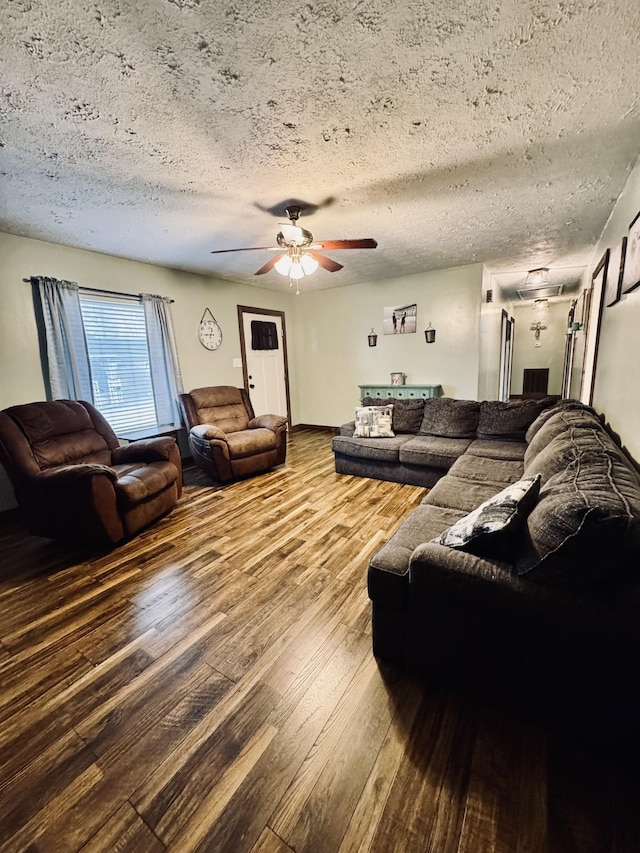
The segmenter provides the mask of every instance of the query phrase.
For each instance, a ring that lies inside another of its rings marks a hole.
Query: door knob
[[[255,387],[255,385],[250,383],[249,385],[250,389],[254,389]]]

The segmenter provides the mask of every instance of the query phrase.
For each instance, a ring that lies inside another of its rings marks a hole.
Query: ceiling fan
[[[296,281],[296,295],[299,295],[298,281],[305,275],[310,275],[320,266],[332,273],[343,268],[343,265],[320,253],[320,249],[331,251],[349,249],[376,248],[377,242],[370,238],[314,242],[313,235],[307,230],[296,224],[300,216],[301,208],[295,204],[285,208],[290,223],[281,223],[281,228],[276,237],[277,247],[252,247],[211,251],[212,254],[232,252],[265,250],[280,252],[256,271],[254,275],[262,275],[274,268],[281,274],[289,277],[290,287]]]

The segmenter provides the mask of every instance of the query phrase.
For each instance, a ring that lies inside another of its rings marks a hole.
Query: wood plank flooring
[[[305,429],[290,436],[287,464],[276,471],[222,488],[213,486],[195,469],[187,470],[185,494],[173,512],[141,535],[108,553],[72,554],[62,546],[26,535],[17,512],[0,517],[0,850],[57,853],[251,852],[256,853],[389,851],[455,853],[628,853],[640,849],[638,783],[630,775],[540,730],[406,678],[378,664],[372,656],[366,562],[426,493],[423,489],[334,474],[329,434]]]

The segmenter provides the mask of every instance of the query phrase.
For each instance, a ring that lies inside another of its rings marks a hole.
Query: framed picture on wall
[[[590,405],[592,404],[596,373],[599,347],[599,343],[604,301],[609,262],[610,251],[608,248],[592,274],[592,297],[594,301],[595,327],[593,334],[593,352],[590,382],[586,383],[587,376],[583,369],[580,399]],[[586,323],[585,330],[589,327]]]
[[[612,306],[620,300],[622,291],[622,282],[627,239],[625,236],[620,243],[611,250],[607,271],[607,278],[605,288],[604,304],[608,307]]]
[[[407,304],[383,308],[383,334],[388,335],[416,333],[417,325],[417,303]]]
[[[629,226],[629,233],[627,238],[622,285],[622,293],[629,293],[640,285],[640,211]]]

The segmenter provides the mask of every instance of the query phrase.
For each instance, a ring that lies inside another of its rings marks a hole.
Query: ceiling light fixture
[[[528,272],[525,282],[525,287],[541,287],[548,286],[550,281],[549,272],[549,268],[538,268]]]
[[[315,258],[301,251],[297,245],[291,245],[287,247],[287,253],[282,255],[274,264],[274,269],[283,276],[288,276],[291,288],[296,281],[296,296],[300,293],[297,282],[306,275],[311,275],[317,270],[319,265]]]

